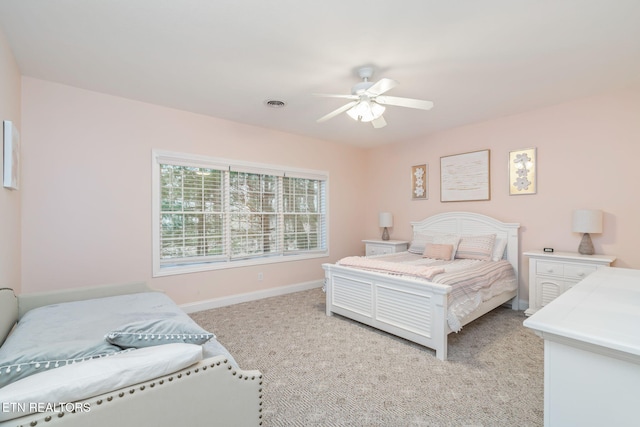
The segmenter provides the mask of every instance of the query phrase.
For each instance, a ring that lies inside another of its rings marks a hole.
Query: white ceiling
[[[640,0],[370,0],[365,2],[349,0],[55,0],[0,0],[0,26],[6,35],[23,75],[147,102],[297,134],[362,146],[371,146],[416,138],[444,129],[521,112],[640,82]],[[432,100],[436,105],[430,112],[390,106],[384,114],[389,126],[374,130],[370,124],[354,122],[345,113],[319,125],[315,120],[344,104],[346,100],[314,97],[313,93],[349,93],[351,86],[359,81],[355,70],[362,65],[375,65],[374,81],[385,76],[400,82],[388,95]],[[263,103],[270,98],[286,101],[284,109],[269,109]]]

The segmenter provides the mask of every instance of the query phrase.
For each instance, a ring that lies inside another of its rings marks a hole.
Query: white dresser
[[[522,253],[529,258],[529,308],[525,311],[525,315],[530,315],[546,305],[580,281],[600,268],[610,266],[617,257],[604,255],[583,255],[571,252],[556,252],[550,253],[537,250]]]
[[[640,425],[638,406],[640,402],[640,270],[603,267],[564,293],[524,321],[524,326],[532,329],[544,339],[544,425],[548,427],[557,426],[567,426],[594,427],[609,426],[623,427]]]
[[[384,240],[372,239],[370,240],[363,240],[363,243],[365,243],[365,252],[366,256],[370,256],[387,254],[401,252],[408,250],[409,241],[393,240]]]

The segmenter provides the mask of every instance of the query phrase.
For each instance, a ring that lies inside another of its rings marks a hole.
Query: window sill
[[[329,251],[322,252],[292,255],[285,255],[270,257],[264,257],[230,261],[228,262],[212,262],[195,264],[164,266],[160,267],[154,266],[153,277],[159,277],[175,275],[235,268],[278,263],[285,262],[299,261],[303,260],[329,257]]]

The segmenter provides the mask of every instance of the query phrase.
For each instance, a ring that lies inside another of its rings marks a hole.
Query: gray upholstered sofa
[[[176,426],[180,425],[235,426],[261,425],[262,415],[262,374],[257,370],[241,370],[231,355],[208,331],[197,331],[199,327],[162,293],[154,292],[143,283],[95,287],[15,296],[11,289],[0,289],[0,426]],[[68,351],[68,355],[61,356],[55,352]],[[30,353],[32,347],[35,353],[21,356],[17,353]]]

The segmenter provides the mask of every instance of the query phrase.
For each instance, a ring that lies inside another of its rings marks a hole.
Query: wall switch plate
[[[544,248],[543,251],[546,252],[553,253],[554,251],[554,249],[552,248]]]

